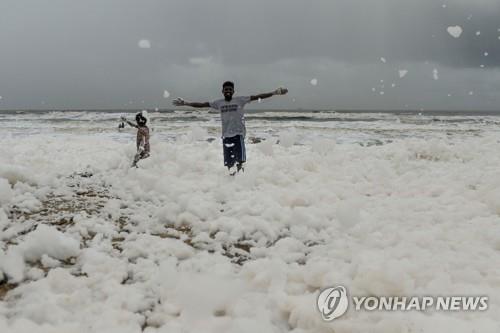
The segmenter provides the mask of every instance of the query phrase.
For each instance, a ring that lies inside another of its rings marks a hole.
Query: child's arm
[[[121,119],[124,123],[125,122],[131,126],[131,127],[138,128],[138,125],[135,124],[129,121],[123,116],[122,115]]]

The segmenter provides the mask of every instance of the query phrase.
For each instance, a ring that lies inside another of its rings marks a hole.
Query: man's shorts
[[[246,162],[246,151],[245,147],[244,138],[242,135],[235,135],[237,136],[223,138],[224,165],[230,168],[237,162]]]

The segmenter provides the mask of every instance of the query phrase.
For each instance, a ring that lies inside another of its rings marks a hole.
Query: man
[[[197,108],[203,108],[210,107],[220,111],[222,124],[222,133],[224,157],[224,165],[230,170],[230,174],[233,175],[243,169],[243,165],[246,160],[246,153],[244,141],[246,133],[244,114],[244,106],[249,102],[268,98],[274,95],[284,95],[289,91],[284,88],[279,88],[272,92],[250,96],[243,96],[233,97],[234,93],[234,83],[230,81],[223,82],[222,93],[225,99],[220,99],[213,102],[188,102],[179,97],[172,102],[176,106],[189,106]],[[232,167],[236,164],[236,171],[231,172]]]

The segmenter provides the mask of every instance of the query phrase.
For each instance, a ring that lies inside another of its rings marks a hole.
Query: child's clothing
[[[149,136],[150,138],[149,129],[147,126],[141,126],[136,128],[138,129],[137,133],[136,144],[138,152],[141,146],[142,146],[144,151],[148,153],[148,155],[150,151]]]
[[[136,142],[137,152],[135,156],[134,155],[134,160],[132,164],[132,167],[137,167],[137,164],[139,160],[144,159],[150,156],[149,133],[149,128],[146,126],[138,126],[137,129],[137,133]]]

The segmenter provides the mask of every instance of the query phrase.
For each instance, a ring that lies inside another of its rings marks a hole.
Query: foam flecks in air
[[[146,49],[147,49],[151,48],[151,44],[150,40],[144,39],[143,39],[138,42],[138,44],[139,48]]]
[[[438,80],[439,78],[439,74],[437,69],[435,67],[433,70],[433,78],[434,80]]]
[[[447,29],[447,31],[451,36],[455,38],[459,38],[461,35],[463,31],[463,30],[460,26],[456,25],[458,26],[449,26]]]

